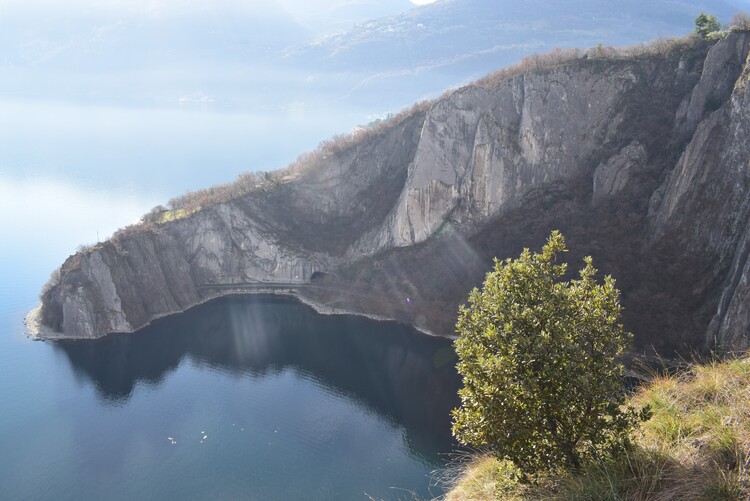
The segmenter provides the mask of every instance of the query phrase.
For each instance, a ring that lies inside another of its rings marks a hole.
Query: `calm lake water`
[[[5,499],[367,499],[412,499],[412,492],[424,497],[439,493],[430,474],[444,465],[451,450],[449,410],[456,405],[457,380],[453,350],[448,340],[426,337],[400,325],[344,316],[324,317],[291,299],[239,296],[221,299],[159,321],[135,335],[115,335],[93,342],[30,342],[23,337],[19,323],[26,306],[22,300],[14,303],[4,296],[0,343],[0,391],[4,403],[0,421],[0,481]]]

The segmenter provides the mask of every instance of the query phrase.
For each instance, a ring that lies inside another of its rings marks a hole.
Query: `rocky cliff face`
[[[327,274],[323,283],[295,291],[307,301],[339,309],[396,318],[442,335],[451,334],[457,306],[480,281],[493,256],[504,257],[541,242],[553,227],[562,229],[578,254],[593,254],[598,267],[620,280],[627,321],[641,347],[653,345],[662,350],[707,344],[739,349],[750,346],[750,142],[748,33],[735,32],[714,45],[700,42],[654,54],[615,59],[580,58],[518,73],[491,84],[466,86],[395,122],[342,148],[326,150],[296,177],[201,210],[185,218],[121,236],[68,259],[61,269],[61,279],[42,296],[41,322],[62,337],[98,337],[110,332],[133,331],[157,317],[182,310],[222,293],[206,285],[261,281],[309,283],[315,271]]]
[[[714,280],[721,279],[720,298],[706,334],[706,343],[745,350],[750,346],[750,197],[750,88],[750,66],[747,62],[748,35],[744,34],[723,41],[712,49],[701,79],[689,98],[684,101],[678,113],[678,135],[694,131],[676,166],[653,197],[649,212],[652,240],[672,238],[693,253],[712,257],[706,276]]]

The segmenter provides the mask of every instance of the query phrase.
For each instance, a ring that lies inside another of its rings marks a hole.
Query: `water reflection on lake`
[[[245,297],[228,297],[194,308],[186,313],[158,321],[134,335],[117,335],[93,342],[58,342],[54,347],[69,360],[77,380],[93,384],[102,404],[113,412],[135,406],[145,393],[159,395],[158,403],[133,422],[116,420],[123,428],[112,430],[115,435],[149,437],[154,428],[164,429],[152,439],[164,445],[168,436],[176,439],[175,448],[190,440],[196,445],[204,426],[213,428],[203,446],[219,432],[219,441],[241,438],[245,446],[224,444],[202,477],[221,479],[227,485],[218,494],[257,493],[257,499],[364,499],[364,491],[379,499],[404,498],[405,493],[388,487],[404,487],[425,496],[439,491],[429,487],[429,473],[443,464],[452,448],[449,410],[457,404],[458,379],[454,369],[455,359],[449,340],[422,336],[408,327],[353,317],[321,316],[292,299]],[[147,466],[154,458],[143,458],[145,467],[172,474],[161,462]],[[127,441],[117,445],[125,458],[136,454]],[[242,479],[237,465],[264,474]],[[199,448],[183,457],[188,464],[198,459]],[[196,414],[202,415],[208,424],[192,424]],[[227,468],[239,475],[226,482]],[[195,496],[214,497],[210,489]],[[107,464],[111,449],[100,457]],[[169,390],[177,383],[182,391]],[[296,478],[287,478],[291,467]]]

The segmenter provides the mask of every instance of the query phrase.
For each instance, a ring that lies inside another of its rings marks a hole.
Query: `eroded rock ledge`
[[[750,120],[748,32],[735,32],[715,44],[699,42],[651,55],[605,60],[585,57],[511,76],[493,84],[466,86],[364,138],[318,158],[294,178],[200,210],[182,218],[126,234],[70,257],[60,268],[60,280],[44,292],[38,316],[42,336],[89,338],[136,330],[156,318],[185,309],[219,295],[240,292],[225,284],[274,284],[320,308],[395,318],[440,335],[451,335],[457,306],[481,280],[493,257],[515,255],[522,247],[539,245],[553,227],[562,229],[573,249],[572,258],[592,253],[598,268],[614,275],[623,291],[626,326],[636,334],[637,346],[662,351],[707,345],[739,350],[750,346]]]

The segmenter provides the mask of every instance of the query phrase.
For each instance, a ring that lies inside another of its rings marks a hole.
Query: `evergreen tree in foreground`
[[[469,296],[469,307],[460,307],[455,346],[459,359],[457,368],[463,379],[463,388],[459,390],[462,406],[453,411],[453,433],[462,444],[489,448],[499,457],[510,459],[525,473],[558,466],[578,467],[583,459],[623,451],[635,422],[648,416],[648,410],[624,409],[623,368],[616,360],[624,351],[630,336],[620,324],[621,307],[614,279],[607,275],[601,285],[594,280],[596,270],[588,256],[577,280],[563,281],[566,265],[556,261],[566,249],[563,235],[555,230],[539,254],[524,250],[518,259],[496,260],[481,289],[474,289]]]

